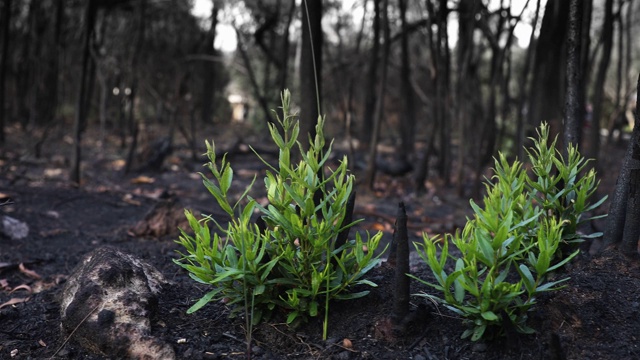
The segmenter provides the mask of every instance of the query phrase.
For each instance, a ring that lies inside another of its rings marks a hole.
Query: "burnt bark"
[[[268,103],[265,97],[261,93],[260,87],[252,65],[249,56],[245,47],[243,36],[237,26],[233,24],[237,39],[237,49],[245,66],[247,75],[250,82],[253,93],[263,113],[264,118],[266,122],[270,123],[274,123],[274,119],[272,118]]]
[[[315,0],[313,1],[304,1],[302,5],[302,39],[300,65],[300,112],[302,115],[300,122],[300,133],[304,140],[308,135],[313,139],[316,133],[315,125],[322,112],[322,83],[321,79],[322,69],[322,46],[323,38],[321,22],[322,18],[322,0]]]
[[[401,143],[400,156],[402,161],[409,162],[413,154],[415,138],[416,114],[415,103],[413,89],[411,83],[411,70],[409,44],[409,31],[406,30],[408,26],[406,17],[407,7],[407,0],[399,0],[399,6],[401,22],[401,30],[402,32],[400,40],[401,44],[401,92],[404,105],[400,123]]]
[[[400,325],[409,313],[410,299],[410,278],[406,275],[410,273],[409,254],[409,243],[407,231],[407,216],[404,203],[400,202],[398,206],[397,217],[394,232],[393,242],[391,246],[396,248],[394,263],[395,267],[395,279],[394,306],[392,319],[395,325]]]
[[[10,28],[12,0],[5,0],[3,4],[2,12],[2,45],[2,54],[0,58],[0,146],[5,144],[5,108],[6,86],[7,59],[10,46],[10,35],[9,37]]]
[[[589,151],[587,157],[594,159],[594,167],[596,166],[600,148],[600,131],[603,103],[605,92],[604,88],[613,45],[613,23],[614,19],[613,12],[613,0],[606,0],[605,7],[605,16],[602,33],[602,41],[603,47],[602,56],[597,71],[592,101],[593,105],[593,113],[591,126],[590,143]]]
[[[373,26],[373,40],[372,47],[370,51],[369,60],[365,82],[365,94],[364,113],[362,121],[362,126],[360,130],[360,140],[365,144],[370,142],[372,138],[372,130],[374,127],[374,118],[376,102],[376,86],[378,70],[380,46],[381,20],[380,0],[373,0],[374,9]]]
[[[574,146],[578,146],[579,119],[582,113],[580,108],[579,93],[581,73],[580,72],[581,35],[582,15],[579,3],[583,0],[571,0],[570,6],[567,51],[567,64],[566,75],[567,87],[565,100],[564,119],[564,143],[565,155],[570,144]]]
[[[458,170],[456,174],[457,192],[460,197],[464,196],[464,184],[466,170],[465,165],[465,160],[467,157],[467,136],[472,136],[472,134],[467,135],[467,129],[470,117],[472,119],[472,107],[469,100],[473,92],[467,81],[472,74],[471,67],[473,51],[474,47],[473,36],[475,28],[475,17],[479,9],[479,0],[461,0],[458,6],[459,22],[459,28],[457,50],[457,65],[456,94],[455,98],[456,104],[455,109],[458,132],[458,147],[457,156]]]
[[[205,80],[202,83],[202,96],[201,121],[203,124],[207,124],[211,122],[213,117],[213,104],[215,92],[216,71],[217,63],[207,61],[202,63],[203,69],[203,73],[202,75]],[[214,46],[216,35],[216,28],[218,20],[219,7],[214,4],[211,13],[211,27],[205,39],[204,48],[205,53],[213,57],[217,55]]]
[[[561,0],[549,0],[546,5],[536,49],[542,50],[535,53],[532,84],[529,107],[529,132],[538,127],[542,121],[548,122],[554,127],[562,117],[563,99],[565,83],[565,43],[569,10],[569,1]]]
[[[138,74],[137,74],[140,55],[144,43],[145,33],[145,18],[146,0],[141,0],[139,4],[138,13],[139,16],[138,20],[137,41],[132,55],[130,68],[132,80],[131,81],[130,104],[128,117],[131,131],[132,139],[128,153],[124,172],[128,174],[131,170],[138,143],[139,129],[140,127],[135,116],[135,107],[136,103],[135,99],[138,91]],[[173,134],[169,137],[173,140]],[[172,128],[169,130],[172,132]]]
[[[76,109],[74,123],[74,148],[72,164],[72,168],[70,174],[70,180],[75,184],[80,185],[81,179],[82,144],[82,135],[86,120],[87,112],[85,107],[86,103],[87,87],[87,79],[89,71],[90,51],[90,45],[91,35],[94,30],[97,8],[97,4],[95,0],[89,0],[86,6],[85,17],[85,22],[82,66],[79,90],[77,97]]]
[[[365,173],[364,180],[367,185],[368,189],[372,190],[374,186],[375,176],[377,169],[376,161],[377,155],[377,147],[381,124],[384,111],[385,96],[387,84],[387,77],[389,64],[390,48],[390,31],[388,15],[387,11],[388,7],[388,0],[383,0],[381,12],[382,16],[383,35],[384,39],[381,69],[381,79],[377,91],[378,91],[371,138],[369,144],[369,153],[367,167]]]
[[[529,45],[526,54],[525,63],[522,71],[520,75],[520,92],[518,100],[518,111],[516,129],[516,146],[518,159],[524,159],[524,151],[525,135],[526,131],[525,126],[526,119],[525,118],[526,111],[525,106],[531,92],[531,88],[529,84],[529,80],[532,64],[537,46],[537,41],[535,41],[535,32],[540,14],[541,6],[541,0],[537,0],[534,18],[531,24],[533,30],[529,38]]]
[[[633,250],[637,251],[637,247],[638,237],[636,228],[637,224],[626,224],[630,222],[640,223],[638,215],[638,192],[640,185],[637,172],[640,167],[640,119],[636,110],[635,118],[636,120],[627,149],[620,172],[617,179],[615,187],[610,199],[610,205],[603,242],[602,249],[618,243],[623,242],[623,249],[628,252]],[[639,90],[637,101],[640,100],[640,77],[639,75],[637,89]]]

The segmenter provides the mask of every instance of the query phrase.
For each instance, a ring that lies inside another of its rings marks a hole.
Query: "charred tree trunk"
[[[526,54],[525,63],[520,78],[520,92],[518,102],[518,111],[516,129],[516,148],[518,159],[524,159],[524,151],[525,135],[526,131],[525,126],[525,115],[526,111],[525,108],[526,102],[529,97],[531,90],[531,86],[529,85],[529,81],[531,66],[537,46],[537,41],[535,41],[535,34],[541,7],[541,0],[537,0],[535,14],[532,23],[532,31],[529,40],[529,45]]]
[[[384,111],[384,99],[386,91],[388,67],[390,52],[390,29],[388,17],[388,0],[383,0],[381,12],[382,16],[381,20],[383,28],[384,38],[381,71],[381,80],[379,84],[371,138],[369,141],[369,151],[367,167],[365,173],[364,180],[369,190],[373,190],[377,168],[376,160],[377,156],[377,147],[381,123]]]
[[[2,46],[2,54],[0,58],[0,146],[4,145],[5,141],[5,113],[6,79],[7,61],[10,43],[10,36],[9,36],[11,16],[12,0],[6,0],[3,2],[2,15],[2,39],[3,37]]]
[[[398,206],[397,217],[395,226],[392,247],[396,248],[393,264],[395,267],[395,281],[394,304],[392,320],[396,326],[401,325],[408,315],[410,307],[410,278],[406,275],[410,273],[410,266],[409,261],[410,257],[409,250],[409,243],[407,229],[407,216],[404,203],[401,202]]]
[[[322,84],[321,80],[322,68],[322,46],[323,38],[321,22],[322,18],[322,0],[315,0],[311,1],[303,1],[302,8],[302,40],[300,66],[300,90],[301,94],[300,103],[302,117],[300,123],[300,134],[304,139],[309,135],[313,139],[316,133],[315,126],[318,118],[322,112]]]
[[[618,178],[612,195],[610,199],[610,205],[603,242],[602,249],[618,243],[622,243],[622,250],[627,253],[637,253],[638,238],[640,234],[638,232],[638,227],[640,216],[640,172],[640,117],[636,109],[634,129],[632,133]],[[637,89],[637,101],[640,101],[640,77],[639,75]]]
[[[61,45],[61,35],[62,25],[64,18],[64,0],[57,0],[56,5],[56,19],[51,51],[50,52],[49,67],[47,73],[45,82],[47,87],[45,96],[49,98],[48,105],[45,114],[47,118],[46,124],[40,136],[36,141],[34,145],[34,154],[36,158],[40,158],[42,154],[42,148],[57,120],[59,72],[59,61]]]
[[[401,89],[404,106],[400,123],[401,143],[400,160],[409,164],[413,156],[415,138],[416,116],[415,104],[413,90],[411,83],[411,73],[409,43],[409,34],[406,16],[407,8],[407,0],[399,0],[399,6],[401,22]]]
[[[606,0],[605,7],[605,16],[602,33],[602,40],[603,48],[602,57],[599,64],[596,77],[596,81],[594,85],[594,92],[592,100],[593,106],[593,112],[591,128],[589,153],[587,157],[593,159],[596,164],[599,155],[600,145],[600,131],[604,94],[604,87],[606,80],[607,70],[609,65],[613,43],[613,0]]]
[[[128,117],[129,121],[132,139],[129,149],[125,166],[124,173],[130,173],[138,143],[139,130],[140,126],[135,116],[135,108],[138,83],[138,78],[137,71],[140,54],[144,43],[145,31],[145,20],[146,0],[140,0],[138,11],[139,12],[137,38],[134,50],[132,54],[130,65],[131,77],[131,91],[129,97],[130,104]],[[170,139],[170,144],[173,139]]]
[[[565,50],[564,52],[569,8],[569,1],[561,0],[549,0],[546,6],[536,49],[541,49],[535,53],[532,84],[529,108],[529,130],[537,128],[542,121],[546,121],[553,125],[558,123],[562,116],[563,100],[565,81]]]
[[[581,41],[580,58],[580,69],[579,101],[580,115],[578,118],[578,143],[582,148],[583,140],[583,131],[586,119],[587,107],[587,88],[589,83],[590,65],[590,61],[589,56],[591,40],[590,39],[591,23],[592,9],[593,5],[592,0],[579,1],[579,5],[582,9]]]
[[[290,0],[290,6],[288,12],[288,16],[287,21],[282,38],[282,47],[278,80],[278,90],[281,91],[287,88],[287,84],[289,63],[289,54],[290,44],[289,37],[291,24],[293,20],[296,7],[296,0]]]
[[[567,67],[566,71],[567,85],[564,114],[564,145],[565,153],[571,143],[574,146],[578,146],[579,119],[582,113],[580,108],[579,93],[581,73],[580,72],[581,37],[582,15],[579,3],[583,0],[571,0],[570,7],[568,36],[567,51]]]
[[[445,185],[449,185],[451,178],[451,161],[452,155],[451,141],[452,127],[450,119],[448,102],[449,98],[450,72],[450,56],[448,42],[448,17],[449,11],[446,0],[439,0],[439,7],[436,13],[437,25],[437,43],[436,47],[437,51],[436,56],[437,62],[436,73],[436,97],[438,120],[440,133],[438,170],[441,177],[444,181]],[[428,4],[432,3],[428,0]]]
[[[615,17],[617,24],[617,54],[618,54],[616,66],[616,80],[615,101],[613,111],[608,117],[608,122],[607,126],[608,132],[608,137],[607,142],[609,143],[613,140],[616,130],[622,133],[622,129],[626,124],[626,118],[625,114],[628,103],[627,91],[629,91],[629,86],[623,89],[623,83],[628,85],[628,76],[624,76],[627,80],[623,80],[623,74],[627,75],[628,67],[628,63],[626,63],[626,53],[625,48],[628,42],[625,42],[625,28],[629,29],[629,23],[623,20],[623,9],[625,4],[628,4],[626,14],[630,14],[630,9],[632,4],[626,1],[619,1],[618,10]]]
[[[204,79],[203,83],[202,96],[201,123],[206,124],[211,123],[213,116],[213,106],[216,76],[215,70],[217,66],[217,62],[211,62],[207,61],[203,63],[203,73],[202,75]],[[206,54],[215,57],[216,53],[214,46],[216,35],[216,28],[218,20],[219,7],[214,3],[211,13],[211,28],[208,34],[205,38],[204,50]]]
[[[90,52],[90,45],[91,35],[94,30],[95,20],[97,9],[96,0],[89,0],[86,6],[85,17],[85,24],[83,49],[82,68],[80,80],[79,92],[77,97],[76,110],[74,124],[74,150],[72,163],[71,176],[70,180],[79,186],[81,182],[81,167],[82,155],[81,151],[82,135],[82,131],[85,126],[87,112],[85,106],[86,102],[85,95],[86,97],[87,79],[89,70]]]
[[[260,87],[248,54],[244,44],[244,40],[240,31],[237,26],[233,24],[237,39],[237,49],[239,52],[246,69],[247,75],[249,79],[255,97],[260,106],[264,116],[266,122],[273,123],[274,119],[272,118],[268,103],[265,97],[261,94]]]
[[[362,120],[362,125],[360,131],[360,138],[362,142],[366,144],[370,142],[372,138],[372,130],[374,127],[374,117],[376,102],[376,86],[378,70],[380,46],[380,27],[381,17],[380,0],[373,0],[374,9],[373,26],[373,43],[370,53],[366,79],[365,80],[365,95],[364,112]]]
[[[468,83],[468,78],[473,75],[470,70],[474,47],[473,38],[475,27],[475,16],[479,9],[479,2],[476,0],[462,0],[459,4],[458,10],[459,14],[459,30],[457,50],[457,65],[456,94],[455,98],[456,104],[455,108],[458,128],[458,145],[457,158],[458,170],[456,176],[457,192],[460,197],[464,197],[464,187],[466,168],[465,160],[467,157],[467,128],[469,120],[472,116],[471,112],[472,108],[469,101],[472,91]]]

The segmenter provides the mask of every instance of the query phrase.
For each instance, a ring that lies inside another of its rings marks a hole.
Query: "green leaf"
[[[521,264],[518,268],[521,276],[524,282],[526,288],[529,294],[533,294],[535,290],[535,281],[532,275],[532,274],[527,266],[523,264]]]
[[[296,319],[298,315],[298,311],[292,311],[287,317],[286,323],[289,324],[290,324]]]
[[[266,288],[264,284],[261,284],[256,286],[253,292],[253,295],[258,296],[263,294]]]
[[[486,325],[482,325],[480,326],[476,326],[473,331],[473,334],[471,338],[472,341],[476,341],[480,339],[484,334],[487,326]]]
[[[490,311],[486,311],[481,314],[482,318],[483,318],[488,321],[496,321],[500,319],[498,317],[494,312]]]
[[[579,249],[575,251],[570,255],[558,263],[550,267],[549,267],[547,271],[550,272],[555,270],[563,266],[569,261],[579,254],[580,250]]]
[[[187,314],[190,314],[198,310],[208,303],[219,293],[220,293],[221,289],[216,289],[211,291],[206,294],[197,302],[187,310]]]
[[[561,288],[562,287],[556,288],[553,287],[561,283],[569,280],[570,279],[569,277],[560,280],[547,283],[544,284],[536,288],[536,292],[542,292],[554,290]]]
[[[365,296],[369,294],[371,292],[367,290],[368,291],[364,291],[353,293],[340,294],[335,296],[335,299],[342,300],[348,300],[360,298]]]

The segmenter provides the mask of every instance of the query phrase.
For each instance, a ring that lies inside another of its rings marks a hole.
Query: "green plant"
[[[596,191],[599,183],[596,179],[595,169],[590,169],[585,173],[589,161],[582,157],[574,145],[569,143],[565,157],[556,147],[557,136],[553,142],[549,143],[549,128],[548,124],[542,124],[539,130],[537,139],[531,138],[535,144],[527,153],[532,166],[534,177],[529,179],[528,184],[532,195],[536,200],[537,204],[549,215],[564,223],[562,234],[563,248],[569,248],[587,238],[593,238],[603,236],[600,232],[589,234],[577,234],[579,224],[599,217],[582,218],[583,214],[590,212],[598,207],[607,199],[606,195],[594,204],[589,204],[588,200]]]
[[[548,274],[560,268],[577,255],[578,249],[562,257],[560,247],[564,242],[577,240],[576,226],[581,222],[583,213],[595,209],[602,201],[588,205],[588,198],[596,191],[595,172],[591,171],[580,177],[586,163],[573,147],[568,149],[568,162],[554,149],[555,141],[548,147],[548,128],[544,124],[538,132],[539,136],[529,154],[536,179],[529,178],[521,163],[517,160],[510,164],[502,153],[495,161],[493,182],[487,182],[487,195],[483,198],[483,208],[470,201],[474,213],[461,232],[447,235],[443,238],[423,236],[423,243],[415,245],[421,257],[434,273],[436,284],[413,277],[441,292],[442,297],[426,294],[421,295],[442,302],[445,306],[464,318],[469,327],[461,336],[474,340],[503,335],[508,327],[526,334],[534,331],[526,325],[527,313],[536,302],[536,297],[541,293],[559,289],[569,277],[549,282]],[[449,241],[461,252],[459,258],[449,252]],[[564,179],[564,188],[558,188],[559,179]]]
[[[234,313],[244,310],[249,335],[251,326],[270,316],[275,309],[287,311],[287,324],[317,316],[323,308],[325,317],[323,332],[326,338],[329,301],[333,299],[351,299],[367,295],[368,291],[352,292],[354,285],[377,286],[363,276],[379,262],[381,254],[375,255],[382,233],[367,237],[366,245],[359,233],[350,241],[335,241],[357,222],[346,221],[348,204],[353,191],[354,177],[348,173],[346,156],[335,169],[324,171],[331,152],[331,145],[325,150],[322,118],[318,119],[315,138],[310,140],[308,150],[304,151],[298,140],[299,126],[289,111],[290,95],[286,89],[282,96],[283,120],[276,114],[282,133],[271,123],[269,127],[271,137],[279,149],[277,168],[271,165],[256,153],[268,168],[264,182],[269,205],[264,206],[248,195],[255,181],[246,190],[233,205],[230,201],[230,190],[234,172],[224,156],[217,166],[214,144],[207,142],[208,167],[213,176],[213,181],[201,174],[205,185],[220,206],[231,218],[226,227],[208,215],[199,221],[190,211],[185,211],[193,236],[183,230],[178,241],[187,250],[176,263],[188,271],[195,280],[215,287],[187,311],[192,313],[211,301],[225,300]],[[265,225],[262,229],[250,220],[254,211],[260,213]],[[299,148],[301,159],[296,166],[292,162],[292,151]],[[210,232],[207,222],[212,222],[222,235]]]

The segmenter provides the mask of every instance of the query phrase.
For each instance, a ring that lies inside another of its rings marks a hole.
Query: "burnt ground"
[[[228,319],[229,310],[221,303],[212,303],[190,316],[185,311],[209,289],[189,279],[186,273],[171,261],[177,257],[176,234],[167,233],[180,224],[183,206],[214,215],[218,212],[195,172],[200,170],[204,159],[191,160],[186,150],[180,149],[166,161],[164,171],[122,175],[123,151],[109,146],[87,150],[83,184],[79,188],[67,184],[70,145],[62,135],[46,143],[43,159],[34,159],[21,131],[11,128],[9,145],[0,155],[0,198],[12,198],[15,204],[0,208],[0,213],[25,222],[29,228],[29,236],[19,241],[0,236],[0,359],[107,359],[86,351],[60,332],[59,298],[65,279],[86,253],[102,245],[115,246],[147,260],[172,281],[160,298],[157,313],[153,320],[153,334],[172,344],[180,359],[246,359],[243,319]],[[513,335],[498,341],[474,343],[459,338],[464,328],[461,321],[443,307],[435,308],[416,296],[411,300],[417,318],[402,335],[393,334],[388,323],[393,297],[393,271],[385,266],[375,269],[369,277],[380,285],[363,299],[332,303],[328,341],[321,340],[321,322],[316,320],[293,330],[280,323],[263,324],[254,331],[253,359],[639,359],[638,338],[640,331],[640,271],[638,263],[612,251],[592,256],[586,249],[566,270],[571,279],[567,288],[543,297],[530,315],[530,324],[538,333],[529,336]],[[431,183],[428,193],[418,197],[408,192],[410,178],[379,176],[376,192],[358,196],[355,216],[365,218],[357,230],[384,231],[386,240],[391,238],[398,201],[407,203],[411,240],[419,240],[422,230],[432,234],[451,231],[464,224],[469,202],[457,199],[454,190]],[[610,145],[603,150],[601,194],[609,194],[615,181],[625,147]],[[236,172],[238,192],[262,166],[241,146],[234,146],[230,160]],[[412,264],[412,272],[423,278],[430,277],[424,266],[417,261]],[[229,136],[208,134],[225,146],[238,145]],[[145,217],[159,207],[168,210],[160,218]],[[431,291],[414,283],[412,292]]]

